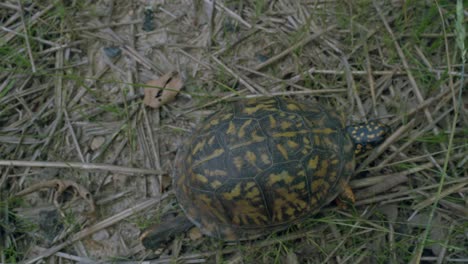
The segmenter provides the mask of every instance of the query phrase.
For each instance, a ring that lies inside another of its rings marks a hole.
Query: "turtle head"
[[[369,122],[351,125],[346,127],[346,131],[352,140],[354,144],[355,152],[357,154],[362,153],[373,148],[383,142],[389,133],[391,128],[381,123],[374,121],[369,121]]]

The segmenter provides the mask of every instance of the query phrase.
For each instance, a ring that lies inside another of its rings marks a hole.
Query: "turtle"
[[[283,229],[305,218],[315,214],[322,208],[343,193],[352,193],[347,185],[355,167],[355,155],[372,148],[381,143],[389,132],[389,127],[375,121],[351,125],[347,125],[343,114],[318,103],[311,104],[284,97],[270,97],[266,98],[244,99],[226,105],[220,110],[207,117],[181,145],[177,152],[174,165],[173,184],[175,195],[183,213],[168,221],[153,226],[144,231],[140,237],[143,245],[147,248],[155,248],[173,235],[187,230],[196,225],[203,234],[226,241],[247,240],[257,238],[264,234]]]

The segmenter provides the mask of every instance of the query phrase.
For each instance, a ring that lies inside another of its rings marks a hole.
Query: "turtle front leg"
[[[341,193],[336,199],[337,206],[341,209],[346,209],[348,208],[347,204],[354,204],[356,200],[355,197],[355,196],[351,188],[346,181],[342,180],[341,180],[339,184],[340,184],[342,192]]]
[[[177,235],[185,231],[194,226],[194,224],[184,215],[179,215],[179,216],[159,224],[155,224],[144,231],[140,237],[140,239],[144,247],[148,249],[156,249],[163,243],[168,241],[173,238]]]

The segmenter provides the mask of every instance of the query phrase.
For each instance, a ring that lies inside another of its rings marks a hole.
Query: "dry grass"
[[[465,37],[467,7],[457,15],[455,1],[432,0],[424,1],[346,1],[250,0],[228,1],[188,0],[158,1],[50,1],[8,0],[0,4],[0,263],[48,261],[67,263],[82,262],[138,263],[147,258],[153,263],[468,263],[468,169],[468,109]],[[330,206],[318,215],[288,229],[257,240],[235,244],[181,234],[157,251],[145,250],[138,239],[141,229],[179,210],[170,185],[173,158],[179,144],[203,118],[226,102],[243,97],[283,95],[328,105],[346,113],[350,122],[378,118],[392,126],[393,134],[382,146],[359,160],[356,174],[351,183],[358,197],[356,205],[350,210],[339,210]],[[178,71],[186,83],[177,100],[157,110],[146,108],[142,105],[143,84],[170,71]],[[145,20],[145,11],[150,6],[153,11],[153,20]],[[105,55],[116,50],[120,52],[115,56]]]

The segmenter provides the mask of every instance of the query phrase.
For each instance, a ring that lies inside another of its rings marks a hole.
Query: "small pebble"
[[[99,241],[108,240],[110,236],[108,232],[105,230],[102,230],[98,231],[92,235],[92,239],[96,241]]]
[[[94,137],[91,143],[91,149],[94,151],[98,149],[103,145],[105,141],[105,137],[101,137],[102,136],[98,137]]]
[[[195,227],[194,227],[190,229],[188,233],[190,239],[193,240],[197,240],[201,238],[202,237],[202,233],[201,233],[199,228]]]
[[[104,47],[104,53],[110,58],[115,58],[121,55],[122,52],[120,48],[116,47]]]

